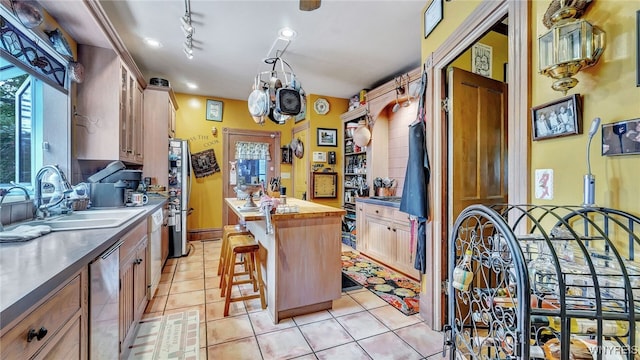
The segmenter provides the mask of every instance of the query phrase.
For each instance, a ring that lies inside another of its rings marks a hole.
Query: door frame
[[[441,105],[447,94],[446,79],[446,69],[448,65],[482,37],[495,24],[508,15],[509,20],[508,35],[508,79],[518,79],[518,83],[512,82],[513,86],[508,86],[508,160],[507,171],[509,202],[514,203],[528,203],[530,177],[529,170],[530,164],[529,141],[530,130],[528,121],[530,102],[529,90],[531,81],[530,60],[530,5],[528,1],[484,0],[439,47],[425,58],[424,62],[429,81],[427,85],[425,110],[427,118],[433,120],[427,122],[427,129],[430,134],[430,152],[437,155],[432,158],[431,188],[432,192],[432,214],[429,232],[432,236],[427,246],[427,259],[432,259],[426,276],[425,290],[420,298],[421,315],[434,331],[442,329],[446,307],[442,300],[442,287],[441,276],[447,277],[446,251],[448,247],[442,242],[448,242],[451,223],[456,219],[449,219],[448,184],[451,169],[447,167],[449,145],[447,141],[448,125]]]
[[[307,200],[311,199],[310,198],[309,191],[310,177],[311,173],[308,159],[308,155],[311,148],[310,141],[310,131],[311,127],[308,120],[304,123],[294,126],[291,131],[291,139],[296,138],[298,133],[302,132],[307,129],[306,135],[303,140],[304,152],[303,156],[301,160],[305,167],[304,171],[305,177],[305,190],[307,194]],[[292,191],[289,192],[293,198],[296,193],[297,189],[295,187],[295,179],[294,177],[296,173],[296,163],[300,163],[293,159],[292,164],[291,177],[291,187]]]
[[[280,173],[281,154],[280,150],[281,142],[281,131],[271,131],[251,130],[231,128],[223,127],[223,157],[222,172],[223,176],[222,183],[223,192],[222,205],[222,226],[227,225],[226,223],[228,219],[228,207],[225,202],[225,198],[235,197],[235,194],[230,192],[228,189],[230,168],[229,163],[231,156],[227,150],[229,145],[230,137],[231,135],[253,136],[260,138],[268,137],[274,139],[274,149],[272,149],[271,159],[274,170],[274,176],[279,177]]]

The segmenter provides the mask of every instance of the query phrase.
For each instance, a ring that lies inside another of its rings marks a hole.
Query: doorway
[[[292,196],[298,199],[307,200],[308,190],[308,185],[310,181],[310,171],[308,158],[309,158],[307,149],[310,147],[309,142],[309,122],[307,121],[300,125],[296,126],[292,129],[292,139],[298,139],[302,144],[304,150],[301,157],[293,155],[292,170],[293,177],[292,182],[292,190],[287,192]]]
[[[256,131],[239,129],[223,128],[223,146],[224,150],[223,161],[223,198],[232,198],[237,196],[234,188],[239,185],[246,184],[267,184],[270,179],[280,176],[280,141],[281,135],[279,131]],[[233,211],[229,211],[223,200],[223,225],[237,224],[239,220]]]
[[[528,147],[529,129],[528,124],[529,94],[529,17],[530,5],[526,2],[504,0],[500,1],[484,0],[443,43],[443,44],[425,59],[425,70],[429,78],[427,93],[426,114],[431,120],[428,125],[428,130],[431,134],[431,149],[442,149],[432,159],[432,220],[430,224],[432,239],[427,247],[427,258],[432,260],[428,272],[434,276],[426,276],[426,290],[420,300],[421,314],[433,329],[442,329],[446,318],[445,285],[442,281],[447,279],[447,258],[449,230],[455,220],[450,200],[455,190],[452,184],[453,171],[448,154],[453,151],[453,142],[449,140],[449,124],[447,120],[447,111],[442,105],[447,103],[447,69],[451,63],[505,18],[509,18],[508,37],[509,46],[506,73],[508,79],[518,79],[517,85],[507,87],[506,127],[508,155],[507,164],[506,187],[510,203],[526,203],[528,199],[529,178],[528,169],[529,160]]]

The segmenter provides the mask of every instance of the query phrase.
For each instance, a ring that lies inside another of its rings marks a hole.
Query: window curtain
[[[264,160],[271,161],[270,151],[268,143],[246,142],[237,142],[236,147],[235,160]]]

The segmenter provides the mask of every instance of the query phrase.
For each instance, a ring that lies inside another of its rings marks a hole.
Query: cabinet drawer
[[[365,212],[368,216],[369,215],[377,216],[392,219],[393,215],[394,208],[386,206],[367,204],[366,204],[365,208]]]
[[[397,223],[401,223],[404,225],[408,226],[410,225],[410,221],[409,214],[400,211],[396,209],[393,214],[394,221]]]
[[[127,257],[135,252],[140,240],[147,234],[147,223],[146,218],[137,225],[123,237],[123,243],[120,248],[120,259],[126,259]]]
[[[3,359],[26,359],[32,356],[52,338],[65,324],[68,320],[72,318],[81,307],[82,290],[81,283],[81,275],[78,275],[66,284],[63,288],[51,295],[51,297],[0,338],[0,345]],[[34,336],[30,343],[27,341],[28,335],[31,330],[38,332],[43,328],[46,329],[46,334],[40,341]]]

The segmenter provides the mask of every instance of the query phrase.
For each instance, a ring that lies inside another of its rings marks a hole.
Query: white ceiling
[[[194,58],[190,61],[183,52],[184,34],[180,27],[179,19],[185,12],[185,0],[98,0],[148,82],[153,76],[168,79],[175,92],[247,100],[256,72],[270,70],[270,66],[263,62],[278,35],[278,30],[287,26],[297,31],[297,38],[290,44],[283,57],[292,67],[298,79],[307,93],[347,98],[357,94],[362,88],[372,88],[420,65],[421,18],[425,0],[322,0],[321,8],[310,12],[299,11],[297,0],[226,0],[190,0],[194,28]],[[143,43],[145,37],[157,39],[164,45],[159,49],[151,49]],[[85,33],[72,27],[67,30],[81,44]],[[198,85],[197,89],[189,89],[186,85],[189,81]],[[65,15],[59,10],[53,9],[55,18]],[[52,0],[44,0],[43,5],[50,10],[46,3]]]

